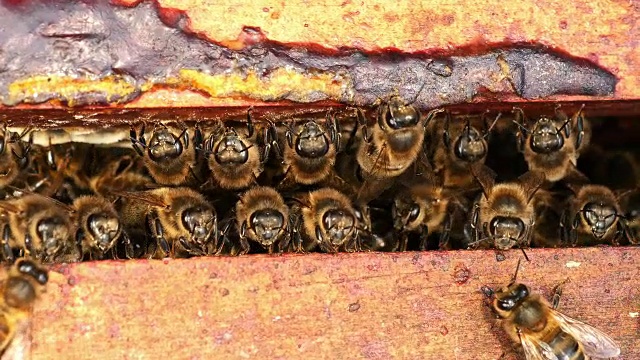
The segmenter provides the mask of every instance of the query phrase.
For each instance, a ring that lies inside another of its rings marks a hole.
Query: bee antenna
[[[560,133],[561,131],[565,129],[565,126],[566,128],[568,124],[569,126],[570,120],[569,118],[568,120],[566,120],[560,128],[556,130],[556,134]]]
[[[516,279],[517,281],[517,277],[520,267],[521,263],[521,259],[519,257],[518,262],[516,268],[516,270],[512,279],[512,283],[515,283]]]
[[[527,262],[530,262],[530,260],[524,248],[520,248]]]
[[[501,112],[500,112],[489,127],[486,130],[484,136],[483,134],[483,139],[485,139],[487,138],[494,127],[499,119],[501,118],[502,114]]]

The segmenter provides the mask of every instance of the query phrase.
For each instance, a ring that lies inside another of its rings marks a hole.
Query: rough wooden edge
[[[47,294],[35,309],[32,325],[31,359],[155,359],[165,357],[176,359],[317,359],[326,358],[359,359],[496,359],[509,346],[500,329],[496,327],[479,291],[482,285],[500,286],[510,281],[521,253],[517,250],[507,253],[507,261],[497,262],[493,251],[459,251],[453,252],[286,255],[277,257],[259,256],[159,261],[94,262],[60,266],[52,275]],[[567,278],[560,309],[609,333],[621,344],[624,359],[640,359],[640,288],[640,248],[603,248],[578,249],[534,249],[526,251],[531,260],[522,264],[518,279],[549,298],[554,287]]]

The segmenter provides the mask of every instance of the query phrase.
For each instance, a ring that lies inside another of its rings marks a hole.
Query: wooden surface
[[[277,3],[265,0],[249,2],[234,1],[214,2],[203,0],[159,1],[119,0],[109,5],[119,13],[114,18],[142,17],[133,24],[146,24],[138,30],[138,25],[126,25],[112,30],[107,26],[115,20],[99,17],[112,9],[100,8],[93,11],[40,9],[48,3],[32,2],[4,2],[0,8],[0,15],[18,22],[11,28],[16,32],[32,27],[22,38],[11,38],[9,42],[21,44],[41,36],[53,50],[33,44],[34,55],[27,60],[60,51],[54,73],[43,74],[51,64],[46,62],[27,71],[18,79],[13,79],[4,97],[7,103],[27,107],[45,100],[50,92],[60,92],[53,99],[64,98],[68,104],[52,100],[36,107],[64,107],[81,103],[99,93],[107,97],[110,104],[132,107],[203,106],[223,106],[253,104],[288,91],[302,95],[322,93],[330,100],[336,100],[350,91],[353,79],[335,80],[340,77],[330,71],[324,76],[309,76],[296,72],[270,70],[271,81],[242,75],[238,79],[209,77],[209,71],[198,72],[198,64],[205,64],[219,55],[209,54],[195,64],[170,67],[151,76],[136,76],[139,64],[149,65],[163,62],[162,54],[172,44],[171,37],[153,41],[155,33],[165,31],[178,38],[184,35],[236,52],[256,44],[313,50],[327,55],[341,50],[360,51],[366,55],[389,53],[401,56],[466,56],[514,46],[529,45],[552,51],[577,61],[591,64],[613,74],[618,80],[613,95],[594,97],[601,100],[631,100],[640,98],[640,8],[637,1],[619,0],[603,0],[577,3],[558,0],[529,0],[506,3],[500,0],[458,1],[431,0],[402,2],[390,6],[385,0],[359,1],[328,0],[317,2],[290,1]],[[111,37],[118,37],[120,32],[130,37],[130,42],[109,45],[104,67],[87,69],[64,62],[87,53],[103,56],[106,49],[88,46],[75,55],[74,39],[90,44]],[[468,77],[490,93],[501,101],[519,101],[518,97],[510,93],[509,83],[495,67],[486,73],[471,72]],[[22,62],[5,55],[0,60],[0,64],[8,64],[6,74],[16,72]],[[589,96],[572,97],[566,94],[548,97],[550,101],[589,100]],[[569,71],[552,79],[572,76]],[[175,56],[179,48],[167,52]],[[484,101],[474,95],[473,102]],[[156,26],[162,20],[164,30]]]
[[[497,262],[493,251],[461,251],[390,254],[365,254],[266,256],[159,261],[98,262],[61,266],[52,274],[47,294],[35,309],[31,332],[31,359],[307,359],[498,359],[508,343],[492,318],[479,290],[482,285],[501,286],[510,281],[521,253],[517,251],[508,252],[505,261]],[[531,262],[523,262],[518,279],[549,298],[555,286],[568,278],[559,307],[563,312],[593,325],[612,335],[622,348],[622,359],[640,359],[640,248],[550,249],[527,250]]]

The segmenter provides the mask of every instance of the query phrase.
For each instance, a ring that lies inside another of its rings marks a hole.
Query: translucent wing
[[[569,317],[557,311],[551,309],[551,314],[559,323],[562,330],[571,335],[582,344],[585,354],[594,358],[610,358],[620,356],[620,347],[608,335],[597,329],[589,325]]]
[[[548,344],[537,339],[531,336],[526,335],[521,333],[520,337],[524,352],[527,360],[559,360],[553,352],[551,348]]]

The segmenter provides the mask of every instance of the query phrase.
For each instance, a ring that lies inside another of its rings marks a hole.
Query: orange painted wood
[[[225,257],[161,261],[93,262],[59,266],[52,275],[47,294],[35,307],[31,331],[32,341],[30,359],[331,359],[497,359],[509,346],[500,327],[496,326],[479,290],[482,285],[501,286],[510,281],[521,253],[517,251],[508,252],[506,261],[497,262],[492,251],[459,251],[385,254],[376,253]],[[640,248],[603,248],[581,249],[533,249],[526,251],[532,262],[523,262],[518,279],[549,298],[554,287],[566,279],[560,309],[567,314],[587,322],[612,335],[622,348],[622,359],[640,359]]]

